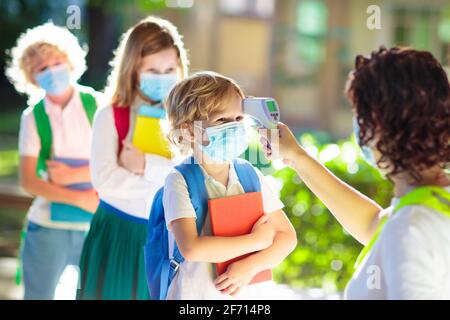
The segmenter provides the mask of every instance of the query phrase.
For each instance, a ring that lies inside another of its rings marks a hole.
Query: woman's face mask
[[[224,162],[232,160],[238,157],[244,153],[248,147],[246,129],[243,121],[236,121],[206,128],[205,131],[208,137],[209,143],[207,146],[200,144],[201,151],[208,155],[208,157],[217,162]]]
[[[369,164],[374,167],[377,167],[377,164],[373,150],[367,146],[360,146],[363,158]],[[357,143],[358,143],[359,146],[360,144],[359,136],[360,128],[357,121],[355,117],[353,119],[353,128]]]
[[[140,90],[145,96],[153,101],[158,102],[163,101],[169,94],[171,90],[179,79],[178,73],[162,74],[144,73],[140,73]]]
[[[69,65],[66,63],[55,66],[49,67],[45,70],[41,72],[35,74],[35,79],[37,83],[41,88],[45,90],[48,95],[57,96],[65,92],[70,86],[70,75],[71,71]]]

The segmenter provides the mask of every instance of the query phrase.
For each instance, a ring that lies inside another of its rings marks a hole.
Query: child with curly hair
[[[20,183],[25,190],[36,197],[28,212],[26,231],[22,252],[25,299],[53,299],[56,286],[61,275],[67,265],[78,265],[82,248],[89,223],[98,205],[98,198],[90,183],[91,179],[88,161],[90,157],[91,123],[99,101],[100,95],[91,88],[79,85],[77,82],[86,69],[85,58],[86,52],[79,44],[77,38],[64,27],[57,26],[52,23],[47,23],[27,30],[19,37],[16,46],[9,51],[11,59],[6,70],[6,74],[18,92],[27,94],[29,98],[29,107],[23,111],[19,133]],[[73,207],[84,210],[79,220],[73,213]],[[84,191],[68,188],[72,185],[83,185]],[[56,210],[53,216],[52,203],[63,203]],[[59,219],[63,215],[71,219]],[[70,162],[79,163],[75,167]]]

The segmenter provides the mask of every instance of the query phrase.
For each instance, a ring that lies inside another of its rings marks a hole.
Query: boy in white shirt
[[[179,249],[185,260],[181,265],[168,290],[167,299],[221,299],[233,297],[240,299],[262,297],[261,292],[268,284],[264,282],[247,286],[256,274],[279,264],[296,246],[296,233],[283,211],[283,205],[265,181],[261,173],[257,170],[257,175],[260,181],[265,215],[255,225],[251,234],[234,237],[220,237],[211,235],[209,215],[207,212],[201,235],[197,234],[196,223],[196,213],[190,200],[186,182],[180,173],[175,170],[167,177],[164,188],[163,203],[166,223],[169,230],[169,244],[175,240]],[[208,199],[226,197],[244,193],[232,161],[244,152],[247,148],[242,108],[243,92],[233,80],[212,72],[200,72],[177,84],[168,97],[166,105],[170,127],[169,138],[173,144],[185,153],[192,152],[203,173]],[[230,265],[225,273],[217,277],[213,271],[213,263],[226,261],[254,251],[259,251]]]
[[[50,202],[56,202],[75,206],[93,214],[98,204],[98,197],[93,189],[75,190],[67,188],[68,184],[89,184],[90,178],[89,165],[72,167],[53,158],[66,158],[87,161],[90,157],[91,121],[97,106],[97,94],[93,89],[81,86],[75,83],[86,69],[84,58],[85,54],[74,35],[64,28],[48,23],[28,30],[18,38],[17,45],[11,51],[11,61],[6,71],[7,75],[18,91],[28,94],[32,104],[22,114],[19,138],[20,172],[20,183],[25,190],[36,196],[28,213],[27,230],[22,252],[25,290],[25,299],[53,299],[55,289],[60,276],[68,264],[78,266],[80,255],[86,232],[89,227],[88,219],[76,221],[53,220],[50,210]],[[41,101],[34,105],[38,98]]]

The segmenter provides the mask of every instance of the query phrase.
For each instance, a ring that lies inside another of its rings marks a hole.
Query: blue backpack
[[[168,289],[179,268],[180,264],[185,261],[175,242],[173,248],[173,257],[169,257],[168,231],[166,225],[163,204],[163,196],[164,188],[161,188],[156,194],[154,198],[150,213],[150,218],[148,224],[148,236],[147,241],[144,247],[144,253],[148,287],[152,299],[157,299],[162,300],[166,299]],[[175,167],[182,175],[186,182],[191,202],[196,213],[196,224],[199,236],[202,230],[205,218],[208,208],[208,196],[204,180],[204,176],[201,168],[195,161],[193,157],[190,157],[181,164]],[[239,180],[245,192],[259,192],[261,188],[260,182],[256,172],[252,165],[248,162],[242,159],[234,159],[233,164]]]

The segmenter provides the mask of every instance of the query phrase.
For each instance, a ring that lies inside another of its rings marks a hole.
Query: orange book
[[[212,233],[215,236],[219,236],[228,237],[245,235],[250,233],[256,221],[264,214],[262,198],[261,192],[255,192],[222,198],[212,199],[208,201]],[[216,271],[218,276],[225,272],[230,264],[234,262],[242,259],[250,255],[250,253],[225,262],[216,264]],[[258,273],[249,284],[272,280],[272,273],[270,269]]]

